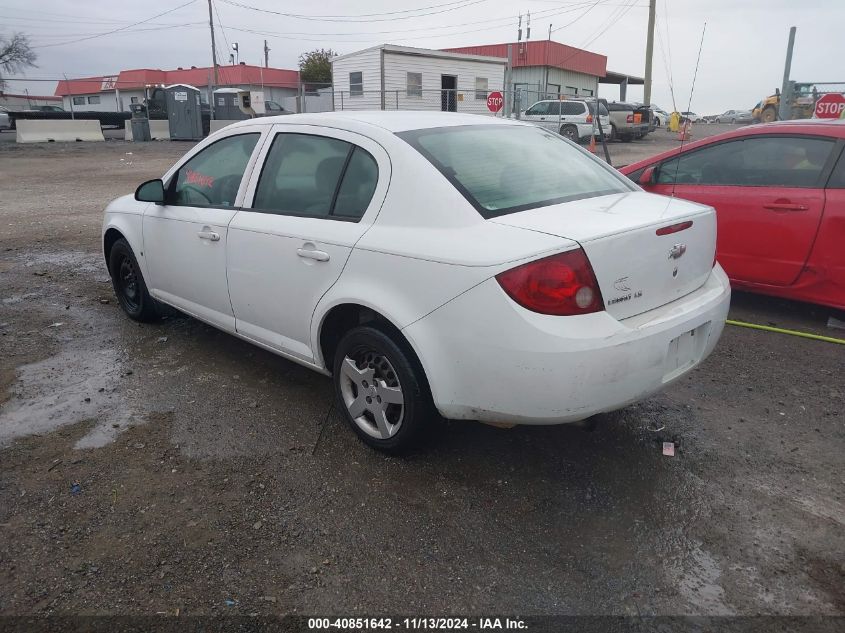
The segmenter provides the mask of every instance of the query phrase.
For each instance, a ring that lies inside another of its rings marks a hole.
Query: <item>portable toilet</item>
[[[251,118],[251,116],[243,107],[243,94],[249,94],[248,91],[244,91],[237,88],[221,88],[214,91],[213,95],[214,101],[214,109],[215,119],[222,120],[242,120]]]
[[[170,131],[170,139],[175,140],[201,140],[203,136],[200,90],[192,86],[181,84],[175,84],[164,88],[167,112]]]

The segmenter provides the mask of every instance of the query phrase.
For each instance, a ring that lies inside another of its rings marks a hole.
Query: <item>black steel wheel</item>
[[[148,322],[156,320],[159,316],[155,300],[150,296],[140,268],[132,250],[127,241],[121,237],[113,244],[109,257],[109,271],[111,276],[113,288],[121,307],[131,319],[142,322]]]

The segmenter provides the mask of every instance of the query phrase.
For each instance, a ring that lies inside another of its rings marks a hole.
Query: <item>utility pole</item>
[[[654,41],[654,37],[656,10],[656,0],[649,0],[649,13],[646,52],[644,87],[644,106],[649,106],[651,103],[652,79],[652,64]]]
[[[73,93],[69,89],[70,86],[67,77],[67,76],[64,72],[63,75],[66,83],[65,84],[68,90],[69,94],[69,102],[71,114],[71,119],[75,121],[75,114],[73,100]]]
[[[213,20],[212,7],[212,0],[208,0],[209,22],[211,39],[213,78],[213,82],[209,89],[209,93],[212,97],[210,101],[210,115],[213,120],[214,118],[214,111],[213,96],[214,88],[218,83],[218,70],[216,60],[216,52]]]
[[[549,51],[551,44],[552,25],[550,22],[548,30],[548,35],[547,44],[545,52],[545,80],[544,93],[548,92],[549,78]],[[561,95],[557,94],[558,98]],[[546,98],[548,95],[546,93]]]
[[[781,120],[787,120],[791,118],[792,87],[790,82],[791,64],[793,53],[794,42],[797,28],[794,25],[790,30],[781,93],[779,103],[779,109],[778,118]]]
[[[264,65],[266,68],[269,67],[269,52],[270,50],[267,44],[267,40],[265,38],[264,43]]]
[[[515,110],[515,105],[514,100],[515,98],[512,81],[513,49],[513,44],[507,44],[507,63],[505,68],[504,103],[505,116],[509,118],[512,116]]]

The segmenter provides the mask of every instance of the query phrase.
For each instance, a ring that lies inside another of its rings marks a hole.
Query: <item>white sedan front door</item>
[[[243,177],[251,168],[264,126],[260,128],[240,128],[238,132],[204,146],[166,176],[166,204],[148,206],[143,219],[144,255],[148,271],[148,287],[153,297],[223,329],[234,331],[234,317],[228,293],[226,274],[226,254],[228,225],[234,216],[245,187]]]
[[[301,360],[312,363],[316,357],[311,345],[311,320],[318,301],[338,279],[355,244],[372,224],[385,197],[390,176],[390,162],[383,148],[368,138],[342,130],[329,130],[314,126],[277,124],[258,159],[264,168],[254,170],[242,208],[229,224],[228,273],[229,289],[238,334]]]

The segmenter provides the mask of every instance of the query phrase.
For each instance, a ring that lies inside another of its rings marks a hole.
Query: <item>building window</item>
[[[85,97],[73,97],[72,100],[73,105],[84,105],[85,103]]]
[[[560,84],[553,84],[549,83],[551,84],[547,84],[547,98],[557,98],[560,94]]]
[[[98,96],[89,96],[87,99],[88,104],[99,104],[100,102],[100,97]]]
[[[565,86],[565,94],[572,95],[577,95],[578,91],[577,87],[569,86]]]
[[[362,72],[350,72],[349,75],[350,92],[350,96],[363,96],[363,83]]]
[[[422,97],[422,73],[407,72],[407,97]]]
[[[488,94],[488,78],[484,77],[475,77],[475,100],[482,100],[486,101]]]
[[[130,98],[130,102],[133,104],[137,104],[139,101],[139,97],[136,97],[134,96]]]
[[[582,89],[582,94],[585,95],[589,96],[593,96],[594,92],[593,90],[587,89]]]

